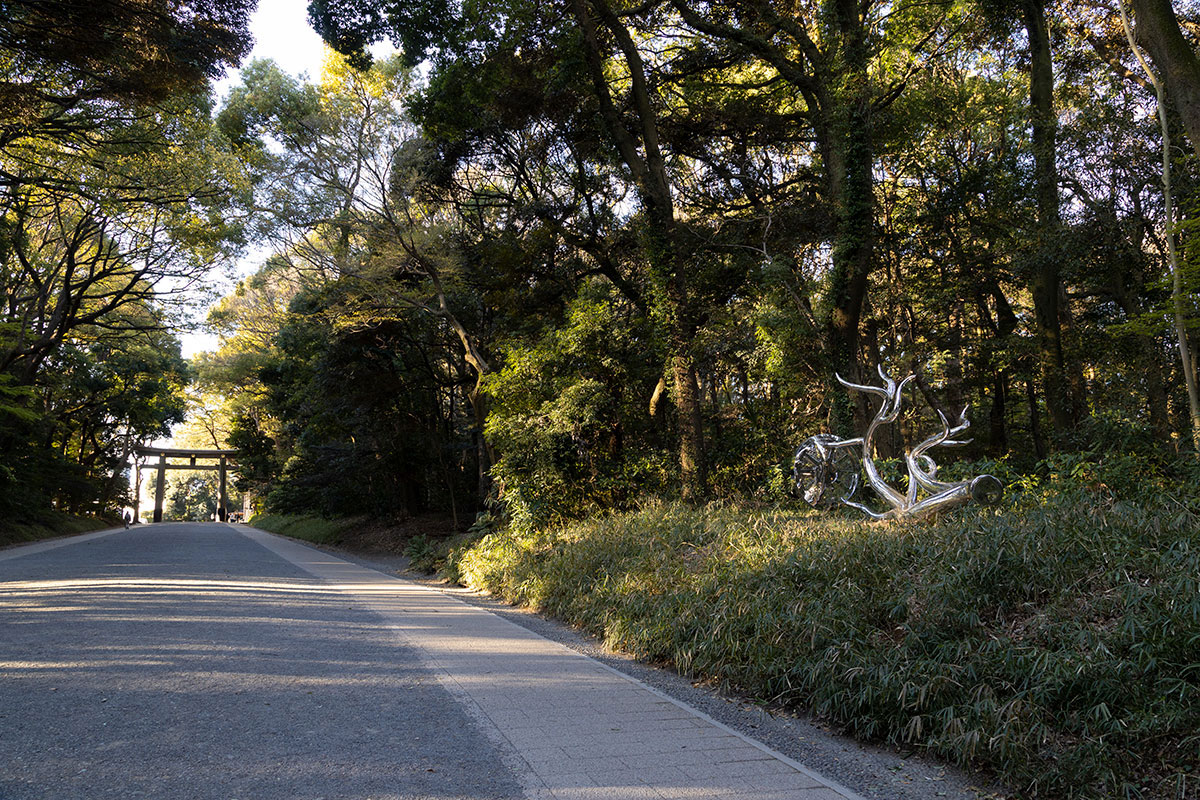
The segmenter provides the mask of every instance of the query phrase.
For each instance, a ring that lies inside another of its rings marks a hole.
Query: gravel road
[[[2,800],[101,800],[112,798],[284,800],[424,798],[519,799],[523,793],[497,751],[408,648],[374,616],[224,525],[167,524],[146,526],[19,557],[6,550],[0,563],[0,793]]]

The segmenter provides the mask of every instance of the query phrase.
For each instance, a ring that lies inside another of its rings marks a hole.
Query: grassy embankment
[[[319,517],[264,514],[257,514],[248,521],[250,525],[270,532],[303,540],[316,544],[333,545],[339,544],[348,530],[360,521],[353,519],[331,520]]]
[[[1167,480],[1139,462],[1116,460],[1095,465],[1085,459],[1065,463],[1043,480],[1022,479],[1000,510],[964,509],[931,523],[869,523],[849,516],[649,503],[641,509],[540,531],[503,530],[451,551],[442,569],[448,577],[577,624],[619,649],[767,701],[813,712],[860,737],[926,750],[964,765],[991,770],[1021,798],[1200,798],[1200,489],[1195,481]]]
[[[376,518],[365,516],[335,519],[328,519],[316,516],[257,514],[248,522],[254,527],[321,545],[336,545],[350,550],[396,554],[413,550],[413,543],[444,542],[453,530],[453,518],[447,515],[432,514],[419,517],[395,518]]]
[[[67,535],[75,535],[122,525],[122,522],[90,517],[80,517],[64,514],[48,514],[35,521],[13,522],[0,522],[0,547],[30,542]]]

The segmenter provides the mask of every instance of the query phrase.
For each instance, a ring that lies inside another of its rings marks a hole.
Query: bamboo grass
[[[1028,479],[1013,505],[1004,510],[969,509],[931,523],[870,523],[803,512],[649,502],[641,509],[544,530],[503,530],[450,553],[447,572],[460,581],[584,627],[612,647],[763,700],[816,713],[860,737],[928,751],[967,767],[992,771],[1022,798],[1200,798],[1200,497],[1145,479],[1136,466],[1117,464],[1107,475],[1080,461],[1059,464],[1044,481]],[[1113,490],[1124,479],[1129,492]]]

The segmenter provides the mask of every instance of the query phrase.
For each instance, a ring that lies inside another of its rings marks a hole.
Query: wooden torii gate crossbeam
[[[136,450],[138,455],[149,457],[158,456],[158,464],[144,464],[139,469],[157,468],[153,522],[161,522],[163,515],[163,504],[165,492],[165,471],[169,469],[219,471],[219,482],[218,517],[222,522],[228,519],[227,470],[230,462],[235,462],[240,451],[219,449],[180,449],[141,447]],[[216,464],[197,464],[197,459],[206,460],[216,459]],[[188,463],[184,464],[167,462],[171,459],[188,459]]]

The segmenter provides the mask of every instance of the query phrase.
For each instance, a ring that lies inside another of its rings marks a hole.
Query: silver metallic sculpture
[[[855,384],[837,376],[838,381],[849,389],[880,396],[882,404],[862,437],[843,440],[833,434],[819,434],[806,440],[796,452],[793,465],[796,486],[804,500],[815,508],[826,509],[842,504],[858,509],[874,519],[918,518],[974,500],[984,504],[994,504],[1002,497],[1002,483],[993,476],[985,474],[966,481],[948,482],[936,480],[937,465],[926,452],[935,447],[964,445],[969,441],[952,439],[970,426],[964,408],[954,428],[939,410],[943,431],[924,440],[904,454],[909,480],[906,494],[896,490],[883,480],[874,462],[874,435],[880,426],[892,423],[898,418],[903,389],[915,376],[911,375],[898,383],[887,376],[880,366],[879,373],[885,385],[881,387]],[[860,486],[860,466],[869,486],[892,508],[878,512],[853,499]],[[861,462],[855,455],[856,447],[861,451]]]

